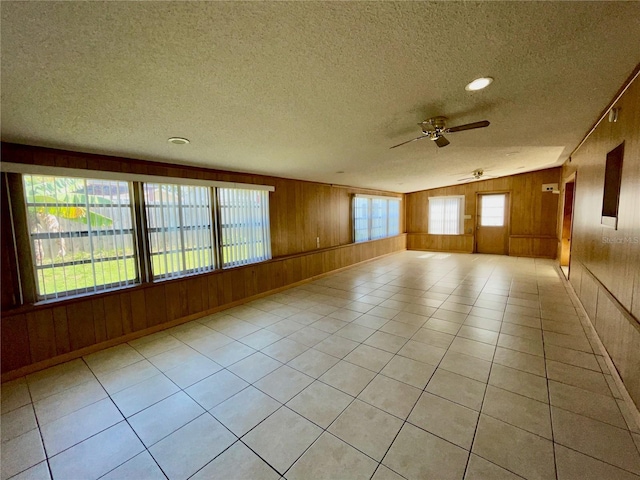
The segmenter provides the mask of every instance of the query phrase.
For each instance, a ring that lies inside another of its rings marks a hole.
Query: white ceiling
[[[2,2],[2,139],[6,141],[325,182],[406,192],[452,184],[478,167],[497,176],[561,165],[640,61],[640,2],[48,2]],[[440,150],[428,139],[392,150],[388,147],[421,134],[417,123],[436,114],[448,116],[452,125],[487,119],[492,123],[488,128],[448,135],[451,145]],[[473,78],[489,75],[496,79],[485,91],[468,92],[463,88]],[[179,147],[166,142],[170,136],[187,136],[192,144]]]

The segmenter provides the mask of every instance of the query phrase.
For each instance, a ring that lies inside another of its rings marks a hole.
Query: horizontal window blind
[[[268,192],[263,190],[255,190],[224,188],[217,188],[218,206],[220,214],[221,244],[223,266],[228,267],[248,264],[270,259],[271,255],[269,208],[269,199]]]
[[[464,200],[464,196],[447,196],[445,197],[429,197],[429,206],[428,229],[429,234],[457,235],[463,233]]]
[[[129,182],[54,176],[22,175],[38,298],[42,300],[136,284],[139,278],[137,264],[130,197],[130,186]]]
[[[147,216],[147,229],[150,243],[151,267],[154,278],[174,278],[189,273],[205,272],[214,269],[212,213],[211,198],[211,189],[207,187],[151,183],[145,183],[144,188],[144,197]]]

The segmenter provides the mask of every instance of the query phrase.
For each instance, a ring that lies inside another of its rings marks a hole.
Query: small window
[[[178,277],[187,274],[209,271],[214,268],[211,193],[211,189],[207,187],[151,183],[144,183],[144,197],[147,216],[147,226],[150,244],[151,266],[154,279]]]
[[[428,234],[453,235],[459,235],[463,233],[464,229],[463,223],[464,221],[464,196],[447,196],[443,197],[429,197],[429,206],[428,229]]]
[[[622,175],[622,170],[624,150],[624,143],[608,153],[606,159],[605,176],[603,196],[602,217],[601,224],[612,227],[617,229],[618,212]]]
[[[52,176],[23,175],[23,182],[38,296],[41,300],[114,288],[138,283],[138,273],[130,199],[130,186],[128,182]]]
[[[223,266],[228,267],[254,263],[270,259],[271,255],[269,208],[269,196],[268,191],[262,190],[237,189],[229,188],[218,188],[218,203],[220,212],[221,232],[221,242]]]
[[[498,194],[492,195],[484,194],[480,196],[481,202],[480,226],[504,226],[505,220],[505,208],[506,194]]]
[[[354,242],[358,242],[383,238],[400,234],[400,199],[395,198],[379,197],[360,195],[355,195],[353,203]]]

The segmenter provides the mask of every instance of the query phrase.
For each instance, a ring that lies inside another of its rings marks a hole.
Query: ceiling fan
[[[479,168],[473,171],[470,177],[467,177],[459,179],[456,181],[459,182],[477,180],[479,180],[485,178],[497,178],[496,176],[490,175],[486,175],[484,174],[484,170]]]
[[[391,149],[419,140],[427,138],[431,139],[439,147],[445,147],[451,143],[444,137],[444,134],[455,133],[461,131],[482,128],[489,126],[490,122],[486,120],[452,127],[446,128],[446,124],[447,118],[442,116],[437,116],[428,119],[419,124],[422,130],[422,136],[403,142],[389,148]]]

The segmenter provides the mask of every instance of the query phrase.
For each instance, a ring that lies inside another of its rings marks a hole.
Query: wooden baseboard
[[[230,303],[176,319],[168,322],[131,333],[120,337],[96,344],[25,366],[18,369],[3,373],[0,380],[2,383],[16,379],[47,368],[73,360],[112,347],[164,330],[231,308],[311,282],[373,261],[405,251],[407,249],[401,249],[396,251],[359,262],[355,264],[333,270],[296,282],[248,297]]]

